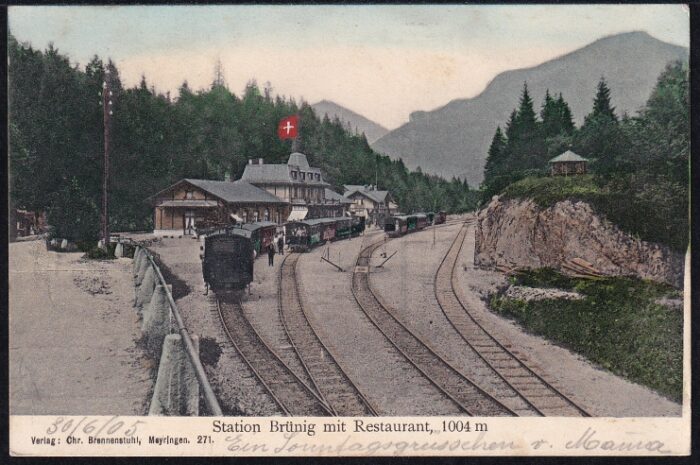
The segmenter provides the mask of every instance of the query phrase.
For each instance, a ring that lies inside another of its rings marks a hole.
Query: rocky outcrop
[[[484,268],[494,268],[498,265],[517,268],[533,268],[549,267],[564,271],[563,264],[577,258],[587,261],[600,273],[611,276],[629,275],[670,284],[678,288],[682,287],[684,266],[683,256],[665,246],[636,239],[595,213],[588,203],[577,201],[564,200],[548,208],[541,208],[532,201],[520,199],[500,200],[497,195],[477,216],[474,265]]]

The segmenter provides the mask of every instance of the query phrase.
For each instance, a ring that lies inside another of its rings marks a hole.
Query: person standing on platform
[[[274,261],[275,249],[273,244],[270,244],[268,248],[268,265],[270,266],[274,266]]]
[[[278,253],[281,255],[285,254],[284,253],[284,237],[281,235],[280,235],[277,242],[278,246]]]

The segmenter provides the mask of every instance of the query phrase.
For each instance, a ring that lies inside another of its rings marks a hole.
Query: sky
[[[454,99],[477,96],[498,73],[511,69],[533,66],[581,47],[602,37],[640,29],[663,41],[689,47],[689,13],[684,5],[455,5],[255,6],[13,6],[9,8],[9,30],[18,40],[44,50],[50,42],[74,62],[83,65],[94,55],[115,60],[125,86],[137,85],[143,74],[156,91],[177,94],[177,88],[186,80],[192,89],[207,88],[212,81],[217,60],[222,63],[226,82],[231,91],[240,93],[248,81],[255,78],[260,85],[270,82],[274,93],[313,103],[324,99],[336,102],[392,130],[407,121],[411,111],[436,109]]]

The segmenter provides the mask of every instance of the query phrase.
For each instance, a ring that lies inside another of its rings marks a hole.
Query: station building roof
[[[326,200],[330,200],[336,202],[346,204],[351,204],[352,202],[351,200],[344,196],[328,188],[325,188],[325,193],[324,191],[325,198]]]
[[[228,181],[216,181],[186,178],[153,195],[148,199],[156,199],[163,196],[169,191],[179,186],[183,183],[189,184],[227,203],[251,203],[274,204],[287,204],[287,202],[273,195],[268,192],[249,183],[241,180],[232,182]],[[166,199],[159,205],[164,206],[215,206],[210,204],[208,200],[202,200],[188,199],[176,200]]]
[[[358,193],[368,198],[376,203],[385,203],[389,194],[389,191],[383,190],[375,190],[369,189],[365,186],[359,186],[347,185],[344,187],[348,190],[343,194],[347,199],[357,193]]]
[[[291,154],[287,164],[264,164],[261,159],[254,163],[253,160],[245,167],[241,180],[254,184],[292,184],[322,186],[328,186],[328,183],[324,181],[320,168],[310,166],[305,154],[296,152]]]

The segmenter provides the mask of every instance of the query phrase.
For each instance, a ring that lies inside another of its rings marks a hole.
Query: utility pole
[[[102,203],[101,233],[104,245],[106,248],[110,241],[108,206],[109,165],[110,137],[111,116],[113,115],[112,106],[112,99],[113,93],[111,89],[111,78],[109,68],[105,68],[105,74],[103,84],[102,100],[103,112],[104,136],[103,182]]]

